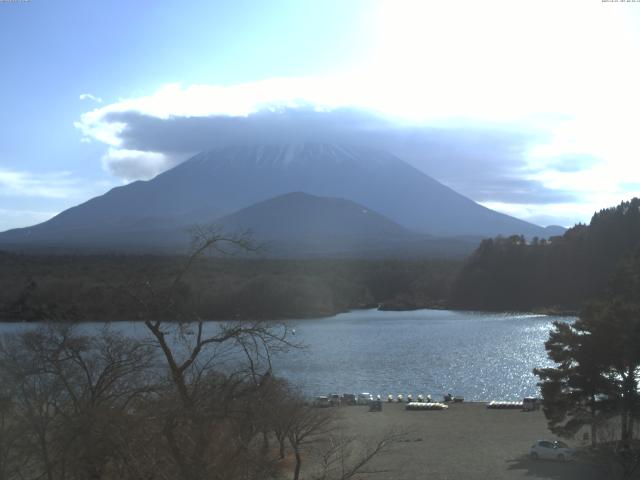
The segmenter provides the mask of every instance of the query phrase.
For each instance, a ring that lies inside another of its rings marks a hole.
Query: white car
[[[576,451],[561,441],[550,441],[540,440],[533,445],[530,449],[529,455],[531,459],[537,460],[538,459],[543,459],[565,461],[573,460],[575,457]]]

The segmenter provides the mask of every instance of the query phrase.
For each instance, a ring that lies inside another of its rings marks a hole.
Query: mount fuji
[[[316,217],[318,229],[329,235],[372,240],[371,232],[393,232],[394,243],[403,236],[415,243],[417,237],[481,237],[518,234],[545,237],[562,232],[541,227],[489,209],[458,193],[393,155],[366,147],[315,143],[287,145],[242,145],[203,152],[148,181],[136,181],[108,192],[62,212],[49,220],[34,226],[0,233],[0,247],[32,247],[108,249],[176,249],[187,241],[185,229],[193,224],[214,223],[263,231],[266,224],[256,229],[258,218],[279,218],[280,229],[269,228],[269,241],[291,243],[298,235],[295,228],[308,231],[316,214],[322,210],[324,217]],[[289,197],[287,202],[280,201],[268,202],[245,217],[245,225],[232,215],[257,204],[295,192],[303,193],[311,197]],[[359,209],[374,212],[366,220],[372,224],[356,231],[349,231],[355,218],[352,214]],[[292,216],[291,205],[304,200],[309,210],[305,213],[300,209]],[[385,235],[378,235],[378,241],[384,243]],[[307,219],[302,226],[300,220],[305,214]]]

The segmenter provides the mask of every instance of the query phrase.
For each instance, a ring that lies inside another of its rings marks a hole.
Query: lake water
[[[296,332],[294,340],[307,346],[303,349],[290,351],[274,358],[274,373],[288,379],[308,395],[351,392],[369,392],[375,394],[431,394],[435,400],[448,392],[473,400],[516,400],[529,395],[538,395],[537,380],[532,373],[532,368],[551,365],[543,346],[554,320],[568,321],[572,318],[525,314],[487,313],[435,310],[421,310],[409,312],[385,312],[374,310],[360,310],[320,319],[309,319],[287,322]],[[143,337],[146,333],[143,325],[135,322],[117,322],[114,327],[132,336]],[[0,324],[0,332],[22,330],[26,324]],[[84,324],[86,329],[98,328],[100,324]]]
[[[296,337],[310,346],[304,351],[294,351],[276,361],[277,371],[310,393],[372,392],[378,394],[431,394],[434,399],[448,392],[473,400],[515,400],[530,395],[538,395],[537,379],[532,372],[532,368],[551,365],[543,345],[555,320],[567,321],[572,319],[528,314],[499,314],[436,310],[423,310],[408,312],[386,312],[367,310],[346,313],[330,318],[297,322]]]

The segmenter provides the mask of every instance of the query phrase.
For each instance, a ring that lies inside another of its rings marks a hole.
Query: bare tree
[[[293,480],[301,478],[302,466],[304,458],[309,458],[308,465],[305,469],[306,476],[313,480],[348,480],[364,474],[369,475],[388,472],[380,469],[368,469],[373,459],[386,453],[397,442],[406,437],[406,432],[390,430],[377,439],[372,439],[363,442],[355,436],[346,435],[339,424],[340,414],[336,410],[311,406],[293,396],[291,403],[277,413],[282,417],[287,437],[295,458]]]
[[[333,410],[317,408],[307,405],[298,399],[286,412],[288,419],[288,424],[286,430],[289,443],[293,451],[295,459],[295,465],[293,475],[293,480],[299,480],[302,464],[302,458],[304,450],[315,442],[317,442],[321,436],[328,434],[331,430],[335,417]]]
[[[286,455],[286,446],[288,438],[288,434],[292,424],[290,412],[295,409],[295,405],[300,402],[300,398],[294,392],[287,382],[281,379],[272,378],[270,382],[270,386],[265,399],[263,411],[264,418],[267,430],[272,433],[276,440],[278,445],[278,457],[283,460]]]
[[[0,342],[0,479],[93,480],[202,480],[261,480],[281,478],[287,443],[295,455],[294,479],[300,479],[303,458],[315,454],[324,458],[319,479],[349,479],[365,471],[364,467],[391,443],[388,438],[370,447],[333,436],[333,412],[312,408],[282,380],[272,375],[271,354],[296,346],[290,342],[286,325],[259,321],[206,322],[196,313],[186,311],[180,299],[185,276],[198,258],[211,250],[223,255],[253,248],[244,236],[227,238],[217,232],[199,229],[192,253],[166,290],[158,291],[153,278],[124,289],[139,307],[140,317],[149,335],[144,341],[127,338],[107,327],[93,335],[82,334],[79,327],[69,323],[48,324],[18,335],[3,336]],[[271,450],[270,440],[275,437],[279,448]]]
[[[0,369],[2,377],[13,384],[12,422],[21,427],[23,436],[19,446],[19,453],[32,461],[21,469],[36,477],[41,476],[52,480],[58,478],[99,479],[118,460],[118,454],[127,451],[118,444],[119,431],[130,424],[130,404],[149,390],[143,376],[148,369],[151,358],[149,349],[143,345],[107,330],[94,337],[77,334],[71,325],[49,325],[19,335],[3,338],[0,347]]]
[[[348,480],[363,475],[370,475],[388,473],[387,469],[373,469],[369,468],[372,461],[376,458],[388,452],[394,444],[406,438],[406,432],[390,430],[383,434],[379,439],[363,442],[355,436],[346,436],[342,430],[337,433],[331,434],[322,447],[315,453],[319,460],[319,472],[313,475],[313,480]]]
[[[256,478],[264,478],[267,462],[256,461],[251,445],[259,434],[265,438],[265,428],[261,427],[262,415],[258,408],[271,373],[271,355],[273,351],[289,346],[287,327],[259,321],[239,321],[208,324],[194,312],[188,313],[181,310],[174,297],[174,292],[197,259],[210,251],[225,255],[256,249],[245,236],[225,236],[218,232],[198,227],[194,231],[194,244],[184,266],[176,275],[169,290],[161,297],[155,290],[151,281],[145,282],[141,291],[131,294],[141,307],[141,316],[167,366],[170,388],[165,392],[175,399],[162,411],[163,421],[162,435],[176,467],[176,474],[185,480],[198,480],[202,478],[250,478],[253,474],[250,467],[258,463],[262,464],[261,471],[256,473]],[[164,321],[168,314],[178,322]]]
[[[27,457],[21,457],[18,453],[20,440],[24,434],[22,425],[14,420],[15,408],[12,385],[8,383],[6,378],[0,378],[0,480],[7,480],[11,478],[15,478],[19,471],[21,465],[29,462]]]

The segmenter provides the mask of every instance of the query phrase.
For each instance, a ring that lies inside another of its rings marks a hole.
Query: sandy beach
[[[372,468],[389,470],[372,478],[383,478],[389,480],[427,479],[432,480],[489,480],[516,479],[585,480],[605,478],[597,473],[595,468],[579,460],[565,463],[545,461],[533,461],[528,458],[529,447],[540,439],[556,439],[547,429],[544,415],[541,411],[525,412],[518,410],[488,410],[485,403],[468,403],[452,404],[446,411],[407,411],[404,404],[384,403],[382,412],[370,412],[367,407],[340,407],[340,417],[347,432],[374,440],[390,428],[404,429],[408,432],[406,440],[395,445],[390,452],[375,460]],[[568,441],[570,446],[579,447],[581,443]]]

